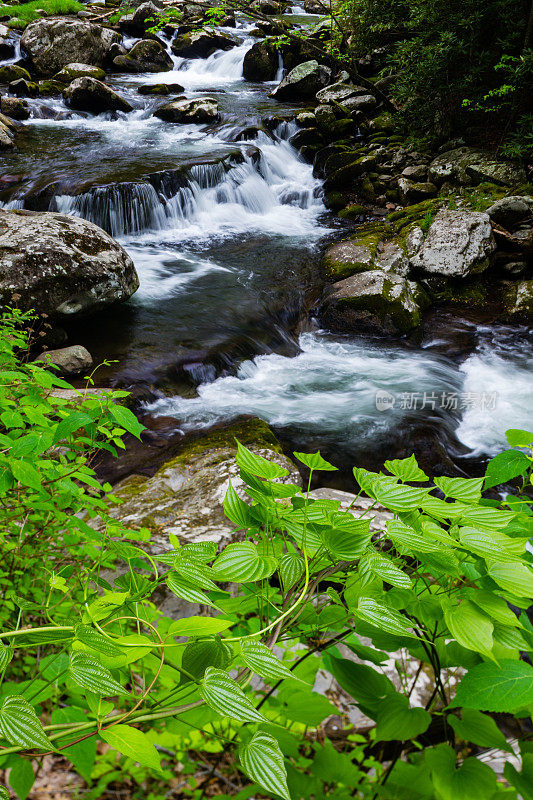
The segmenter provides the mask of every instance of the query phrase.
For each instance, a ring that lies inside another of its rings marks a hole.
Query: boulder
[[[16,40],[9,28],[4,25],[0,24],[0,60],[7,60],[15,57],[16,53]]]
[[[219,116],[218,104],[215,98],[209,97],[201,97],[199,98],[179,100],[165,104],[156,109],[154,115],[163,120],[168,122],[179,123],[195,123],[200,124],[204,123],[215,122]]]
[[[461,210],[440,210],[431,225],[420,250],[411,260],[411,268],[428,275],[439,275],[452,278],[463,278],[483,271],[489,266],[489,259],[496,247],[488,215],[484,213]]]
[[[19,121],[28,119],[30,114],[27,103],[25,100],[14,97],[4,96],[0,98],[0,112],[13,119]]]
[[[342,102],[343,107],[349,111],[353,116],[359,112],[368,113],[375,109],[377,104],[376,98],[372,95],[367,93],[362,95],[356,95],[348,98]]]
[[[301,479],[294,465],[282,452],[280,445],[266,424],[260,420],[252,419],[212,432],[201,438],[183,445],[177,455],[161,467],[152,478],[135,475],[124,480],[115,487],[113,493],[121,503],[110,510],[111,515],[134,529],[147,528],[152,532],[151,545],[159,552],[171,549],[168,535],[175,534],[182,543],[209,541],[224,545],[240,536],[235,525],[225,517],[222,505],[230,480],[240,497],[250,503],[250,498],[244,493],[236,461],[236,439],[256,453],[287,469],[290,474],[280,480],[301,486]]]
[[[15,148],[15,138],[14,134],[10,128],[2,121],[0,121],[0,151],[9,150]]]
[[[389,334],[406,333],[418,326],[421,320],[421,309],[427,303],[427,299],[417,284],[393,273],[377,270],[370,270],[349,277],[331,286],[319,312],[321,322],[334,331],[365,331]]]
[[[504,186],[511,186],[527,182],[527,178],[524,169],[512,162],[496,159],[484,152],[471,147],[458,147],[441,154],[431,162],[429,170],[429,180],[439,185],[444,182],[454,182],[464,185],[477,184],[483,182],[490,182]]]
[[[31,81],[31,77],[28,71],[19,65],[11,64],[0,67],[0,84],[7,84],[20,79]]]
[[[132,106],[123,98],[104,83],[93,78],[76,78],[64,91],[63,94],[66,101],[70,108],[81,111],[86,111],[97,114],[106,111],[119,111],[128,112],[132,110]]]
[[[148,95],[163,96],[171,94],[178,94],[184,91],[184,87],[176,83],[171,84],[150,84],[142,85],[137,88],[137,92],[142,95]]]
[[[403,202],[408,205],[422,201],[437,195],[438,189],[436,185],[430,182],[420,182],[412,180],[402,175],[398,180],[398,185],[401,197]]]
[[[119,21],[119,27],[121,31],[127,34],[135,36],[143,36],[155,23],[156,15],[161,12],[162,4],[151,2],[142,2],[138,4],[134,12],[126,15],[123,15]]]
[[[173,61],[163,46],[158,42],[154,40],[141,40],[134,45],[126,55],[119,55],[113,59],[113,64],[115,68],[121,71],[134,73],[151,72],[158,72],[169,71],[173,69]]]
[[[85,77],[90,77],[99,80],[103,80],[105,77],[105,71],[99,67],[81,63],[72,63],[67,65],[61,70],[53,76],[53,80],[67,84],[78,78]]]
[[[46,313],[54,317],[70,317],[81,314],[87,314],[104,306],[130,297],[140,285],[132,260],[118,243],[97,226],[82,219],[51,212],[13,211],[0,210],[0,302],[15,304],[24,309],[34,308],[38,313]]]
[[[44,351],[34,360],[58,367],[57,373],[64,376],[76,375],[89,370],[93,364],[92,357],[86,348],[80,345],[75,345],[55,350]]]
[[[205,30],[184,34],[175,38],[171,45],[172,52],[176,55],[183,58],[206,58],[210,55],[219,50],[228,50],[233,48],[238,45],[238,41],[229,35],[213,30],[203,29]]]
[[[329,104],[342,104],[350,98],[358,96],[363,96],[368,94],[368,90],[364,88],[340,82],[338,82],[316,92],[316,98],[320,103]]]
[[[523,280],[511,285],[504,293],[504,302],[509,314],[513,317],[530,321],[533,317],[533,280]]]
[[[420,182],[425,182],[427,179],[428,171],[428,167],[422,163],[417,165],[412,165],[405,168],[402,172],[402,177],[406,178],[411,181]]]
[[[288,73],[270,95],[278,100],[299,100],[315,97],[318,91],[329,84],[331,77],[331,72],[330,68],[320,64],[315,60],[311,60],[298,65]]]
[[[507,196],[498,200],[485,211],[492,221],[510,230],[525,219],[533,214],[533,198],[526,196]]]
[[[250,8],[263,14],[272,16],[277,15],[283,12],[285,4],[276,0],[253,0],[250,6]]]
[[[263,40],[256,43],[246,52],[243,63],[243,76],[247,81],[256,82],[271,81],[275,79],[279,65],[279,55],[277,50]]]
[[[29,81],[23,78],[20,78],[9,83],[9,89],[11,93],[18,97],[36,97],[39,92],[38,86],[35,82]]]
[[[41,19],[29,24],[21,38],[21,44],[31,60],[36,71],[42,76],[53,75],[66,66],[73,63],[104,67],[107,61],[109,51],[113,43],[119,43],[120,38],[119,34],[109,29],[87,21],[64,18],[53,18],[51,19]]]

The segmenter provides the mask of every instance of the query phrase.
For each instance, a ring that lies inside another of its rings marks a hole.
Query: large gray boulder
[[[102,67],[106,64],[111,46],[121,40],[119,34],[102,26],[82,20],[59,18],[39,19],[27,26],[21,39],[21,44],[31,60],[36,71],[41,75],[53,75],[64,67],[72,63],[79,63]]]
[[[347,100],[354,97],[368,95],[368,89],[350,84],[338,82],[318,91],[315,98],[321,103],[334,105],[338,103],[342,104]]]
[[[91,355],[86,348],[81,345],[73,345],[59,349],[46,351],[40,354],[35,360],[48,365],[52,365],[58,368],[57,372],[64,376],[76,375],[89,370],[93,364],[93,360]]]
[[[53,80],[68,84],[77,78],[86,77],[91,77],[102,81],[105,77],[105,72],[102,68],[82,63],[72,63],[67,65],[61,70],[53,76]]]
[[[477,149],[464,146],[447,151],[439,155],[431,162],[429,172],[429,180],[438,184],[449,181],[465,185],[478,184],[484,182],[490,182],[505,186],[512,186],[525,183],[527,179],[524,169],[513,162],[497,159],[490,155]]]
[[[161,105],[153,114],[163,120],[168,122],[179,123],[193,123],[200,124],[214,122],[218,119],[219,115],[218,104],[215,98],[209,97],[199,97],[201,98],[179,100]]]
[[[113,64],[115,68],[121,71],[133,73],[169,71],[173,69],[173,61],[165,49],[158,41],[152,40],[141,40],[134,45],[126,55],[119,55],[113,59]]]
[[[93,78],[84,77],[75,79],[64,91],[63,95],[70,108],[81,111],[86,111],[97,114],[107,111],[118,111],[129,112],[133,109],[128,101],[102,82]]]
[[[411,268],[428,275],[438,275],[450,278],[463,278],[483,271],[488,267],[490,257],[496,247],[490,223],[489,216],[485,213],[462,210],[441,210],[435,218],[418,253],[411,260]]]
[[[89,313],[109,304],[129,298],[139,286],[138,277],[131,259],[121,246],[99,227],[82,219],[51,212],[13,211],[0,210],[0,302],[48,314],[53,317],[69,317]]]
[[[525,196],[507,196],[498,200],[486,210],[491,220],[504,227],[510,229],[527,218],[533,215],[533,197]]]
[[[418,285],[394,273],[377,270],[370,270],[349,277],[331,286],[320,311],[320,319],[331,330],[344,332],[349,331],[366,331],[391,334],[406,333],[418,326],[421,321],[421,309],[428,303],[427,298]]]
[[[171,44],[171,48],[174,54],[183,58],[206,58],[210,55],[219,50],[228,51],[236,46],[240,43],[228,34],[222,33],[215,30],[204,29],[204,30],[184,34],[175,38]]]
[[[150,0],[150,2],[143,2],[137,5],[134,12],[122,16],[118,23],[121,31],[134,36],[143,36],[149,28],[153,27],[164,4]],[[129,3],[127,5],[134,5]]]
[[[331,70],[327,67],[318,63],[316,60],[311,60],[298,65],[292,69],[270,95],[278,100],[298,100],[310,98],[314,98],[319,90],[327,86],[331,79]]]

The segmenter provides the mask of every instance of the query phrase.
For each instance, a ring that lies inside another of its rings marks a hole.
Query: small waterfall
[[[278,83],[283,79],[285,71],[284,66],[283,57],[281,51],[278,51],[278,67],[277,72],[275,78],[275,82]]]
[[[187,88],[194,88],[198,86],[206,85],[206,80],[213,80],[213,85],[219,85],[234,82],[243,79],[243,64],[246,53],[252,46],[254,40],[246,39],[242,44],[227,51],[218,51],[205,59],[185,59],[178,57],[174,57],[175,63],[175,69],[179,74],[176,78]]]

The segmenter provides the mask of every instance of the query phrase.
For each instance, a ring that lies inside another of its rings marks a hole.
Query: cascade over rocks
[[[221,33],[216,30],[205,30],[184,34],[175,38],[171,45],[172,52],[176,55],[185,58],[206,58],[218,50],[229,50],[237,46],[239,42],[227,34]]]
[[[200,98],[177,100],[160,106],[153,114],[166,122],[181,123],[204,123],[215,122],[219,116],[218,104],[215,98],[209,97],[200,97]]]
[[[34,308],[37,312],[60,318],[88,314],[104,306],[129,298],[138,289],[139,281],[132,261],[124,249],[99,227],[82,219],[49,212],[17,211],[0,210],[0,303],[12,303],[23,309]]]
[[[314,97],[318,91],[328,85],[331,79],[331,68],[319,64],[316,60],[311,60],[298,65],[288,73],[288,74],[273,91],[270,96],[280,100],[299,100]]]
[[[88,64],[99,67],[105,67],[111,46],[120,42],[120,36],[116,32],[96,24],[85,21],[61,18],[41,19],[29,24],[21,38],[21,44],[30,58],[37,73],[44,76],[53,75],[64,67],[72,63]]]
[[[107,111],[117,111],[130,112],[133,108],[128,102],[104,83],[93,78],[82,77],[75,80],[64,90],[63,94],[67,103],[71,108],[82,111],[86,111],[98,114]]]
[[[154,40],[142,40],[136,43],[126,55],[118,55],[113,60],[114,67],[121,71],[134,73],[171,71],[173,68],[173,62],[163,46],[158,42]]]

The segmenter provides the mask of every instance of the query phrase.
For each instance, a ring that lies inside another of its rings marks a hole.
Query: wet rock
[[[15,57],[16,53],[16,40],[9,28],[4,25],[0,25],[0,60],[7,60]]]
[[[178,94],[184,91],[184,87],[179,84],[176,83],[172,84],[148,84],[139,86],[137,90],[140,95],[148,95],[163,96],[171,94]]]
[[[372,269],[374,262],[376,247],[371,247],[366,244],[359,243],[356,241],[347,240],[335,244],[328,248],[324,257],[324,265],[329,272],[335,274],[336,276],[351,275]]]
[[[524,169],[509,161],[497,160],[482,151],[467,147],[460,147],[445,152],[441,154],[431,162],[429,170],[429,180],[439,185],[447,180],[465,185],[476,184],[482,182],[490,182],[505,186],[511,186],[527,182]]]
[[[25,100],[13,97],[3,96],[0,100],[0,111],[9,117],[16,120],[25,120],[29,118],[29,111],[27,103]]]
[[[99,80],[103,80],[105,77],[105,72],[103,69],[88,64],[76,63],[72,63],[67,65],[61,70],[53,76],[53,80],[62,83],[70,83],[77,78],[86,77],[90,77]]]
[[[511,229],[520,222],[533,214],[533,198],[525,196],[507,196],[498,200],[486,210],[491,220],[508,229]]]
[[[402,176],[410,181],[421,182],[425,182],[427,179],[428,171],[428,167],[423,164],[407,166],[402,172]]]
[[[0,67],[0,84],[8,84],[19,79],[23,79],[31,82],[31,77],[28,71],[19,65],[12,64]]]
[[[143,36],[146,32],[148,28],[153,27],[155,18],[157,19],[156,15],[161,12],[162,4],[151,2],[143,2],[138,5],[133,13],[122,16],[119,22],[119,27],[122,32],[135,36]]]
[[[216,121],[219,116],[218,104],[215,98],[209,97],[201,97],[199,98],[178,100],[159,107],[153,114],[164,121],[176,123],[207,123]]]
[[[15,146],[15,138],[14,134],[7,125],[0,121],[0,151],[13,149]]]
[[[315,127],[317,121],[314,112],[302,112],[296,116],[296,121],[299,126],[303,128],[308,128]]]
[[[301,479],[295,467],[283,454],[279,444],[266,424],[254,419],[212,432],[197,440],[182,446],[177,456],[163,465],[151,478],[133,476],[123,481],[114,488],[114,495],[123,503],[110,510],[111,515],[135,530],[146,526],[152,533],[151,541],[157,551],[170,549],[169,535],[174,534],[183,542],[212,541],[223,545],[240,536],[234,525],[224,515],[222,505],[230,479],[238,494],[250,503],[250,499],[243,491],[238,467],[235,461],[236,449],[235,438],[257,453],[286,468],[290,474],[281,481],[301,485]]]
[[[402,201],[408,204],[416,203],[436,196],[438,192],[437,186],[430,182],[418,182],[410,180],[402,175],[398,180],[398,185]]]
[[[109,51],[113,43],[119,43],[120,39],[119,34],[111,30],[87,21],[62,18],[36,20],[27,27],[21,39],[21,44],[33,63],[35,70],[42,76],[53,75],[66,66],[73,63],[87,64],[103,68],[107,61]]]
[[[364,88],[340,82],[338,82],[316,92],[316,98],[320,103],[329,104],[342,104],[351,97],[362,96],[368,94],[368,90]]]
[[[359,112],[368,113],[372,111],[376,108],[377,104],[376,98],[372,95],[367,93],[367,94],[350,97],[343,101],[342,100],[342,105],[353,115]]]
[[[290,71],[287,75],[274,90],[270,95],[279,100],[299,100],[314,97],[319,90],[327,85],[331,78],[331,70],[327,67],[318,63],[316,60],[310,60],[299,65]]]
[[[185,34],[174,39],[171,45],[172,52],[176,55],[185,58],[206,58],[217,50],[228,50],[237,46],[238,41],[228,35],[213,30],[203,29],[205,30]]]
[[[366,331],[390,334],[406,333],[418,326],[421,321],[421,306],[426,305],[426,298],[418,285],[395,274],[379,270],[371,270],[349,277],[331,286],[320,310],[320,321],[333,331]]]
[[[484,271],[489,266],[489,259],[495,248],[495,242],[492,232],[488,215],[480,212],[441,210],[431,225],[421,249],[411,260],[411,266],[416,270],[429,275],[441,275],[445,277],[461,278]]]
[[[36,97],[38,94],[38,85],[32,81],[28,81],[24,78],[20,78],[9,83],[9,89],[11,93],[18,97]]]
[[[76,375],[89,370],[93,366],[93,361],[92,357],[86,348],[80,345],[73,345],[63,348],[46,351],[40,354],[35,360],[43,363],[47,365],[53,365],[58,367],[57,374],[64,376]]]
[[[113,59],[113,64],[115,68],[121,71],[134,73],[151,72],[158,72],[169,71],[173,69],[173,61],[164,48],[159,42],[152,40],[142,40],[134,45],[127,55],[119,55]]]
[[[243,76],[247,81],[256,82],[271,81],[275,79],[278,70],[279,62],[279,58],[278,51],[272,46],[263,41],[255,43],[252,47],[245,55],[243,63]]]
[[[128,102],[104,83],[93,78],[77,78],[64,90],[63,94],[68,105],[75,110],[86,111],[98,114],[107,111],[117,111],[130,112],[133,108]]]
[[[61,94],[65,88],[65,84],[61,82],[54,80],[49,79],[39,81],[38,87],[39,95],[44,97],[51,96],[55,96]]]
[[[68,317],[89,313],[104,306],[130,297],[138,289],[139,282],[132,260],[118,243],[97,226],[82,219],[49,212],[17,211],[0,211],[0,303],[13,303],[24,309],[34,308],[39,313],[46,313],[54,317]]]
[[[512,285],[504,292],[504,302],[509,314],[513,317],[530,321],[533,317],[533,280],[523,280]]]

